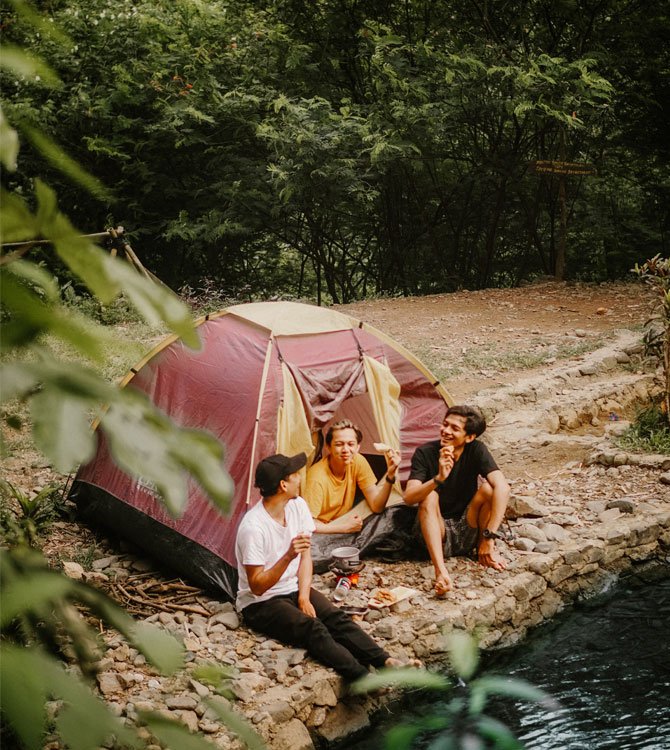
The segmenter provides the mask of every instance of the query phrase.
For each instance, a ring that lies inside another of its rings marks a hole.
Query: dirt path
[[[572,354],[577,355],[597,347],[620,329],[640,329],[649,316],[654,301],[648,289],[637,283],[595,285],[548,282],[514,289],[497,289],[436,295],[419,298],[392,298],[345,305],[337,308],[384,331],[420,357],[446,385],[456,400],[476,394],[480,389],[515,381],[519,372],[541,371]]]

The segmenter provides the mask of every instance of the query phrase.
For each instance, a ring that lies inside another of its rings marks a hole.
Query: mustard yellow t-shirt
[[[362,490],[376,484],[376,478],[366,459],[361,454],[356,454],[351,464],[348,465],[344,478],[340,479],[334,476],[330,468],[327,456],[308,469],[303,496],[306,500],[313,517],[322,522],[327,523],[339,517],[349,511],[353,507],[357,486]]]

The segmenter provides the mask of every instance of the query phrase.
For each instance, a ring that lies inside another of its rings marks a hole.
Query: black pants
[[[249,605],[243,609],[242,616],[247,625],[254,630],[293,646],[303,648],[315,659],[332,668],[347,680],[353,681],[367,674],[369,665],[381,668],[390,656],[345,613],[335,606],[324,595],[310,588],[310,600],[316,612],[316,618],[310,617],[299,609],[297,592]]]

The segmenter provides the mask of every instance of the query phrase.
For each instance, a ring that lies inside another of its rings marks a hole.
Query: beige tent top
[[[283,336],[313,334],[345,330],[358,327],[358,321],[349,316],[329,308],[312,306],[294,302],[284,301],[269,303],[265,302],[244,304],[228,307],[226,312],[249,321],[268,330],[275,336]]]

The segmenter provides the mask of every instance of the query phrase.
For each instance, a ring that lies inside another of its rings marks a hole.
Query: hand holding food
[[[454,465],[453,448],[452,446],[443,446],[440,450],[438,462],[439,468],[439,475],[441,479],[446,478],[450,473]]]
[[[381,442],[376,442],[372,444],[377,452],[384,453],[387,465],[387,475],[390,481],[393,482],[401,461],[401,457],[400,452],[389,445]]]

